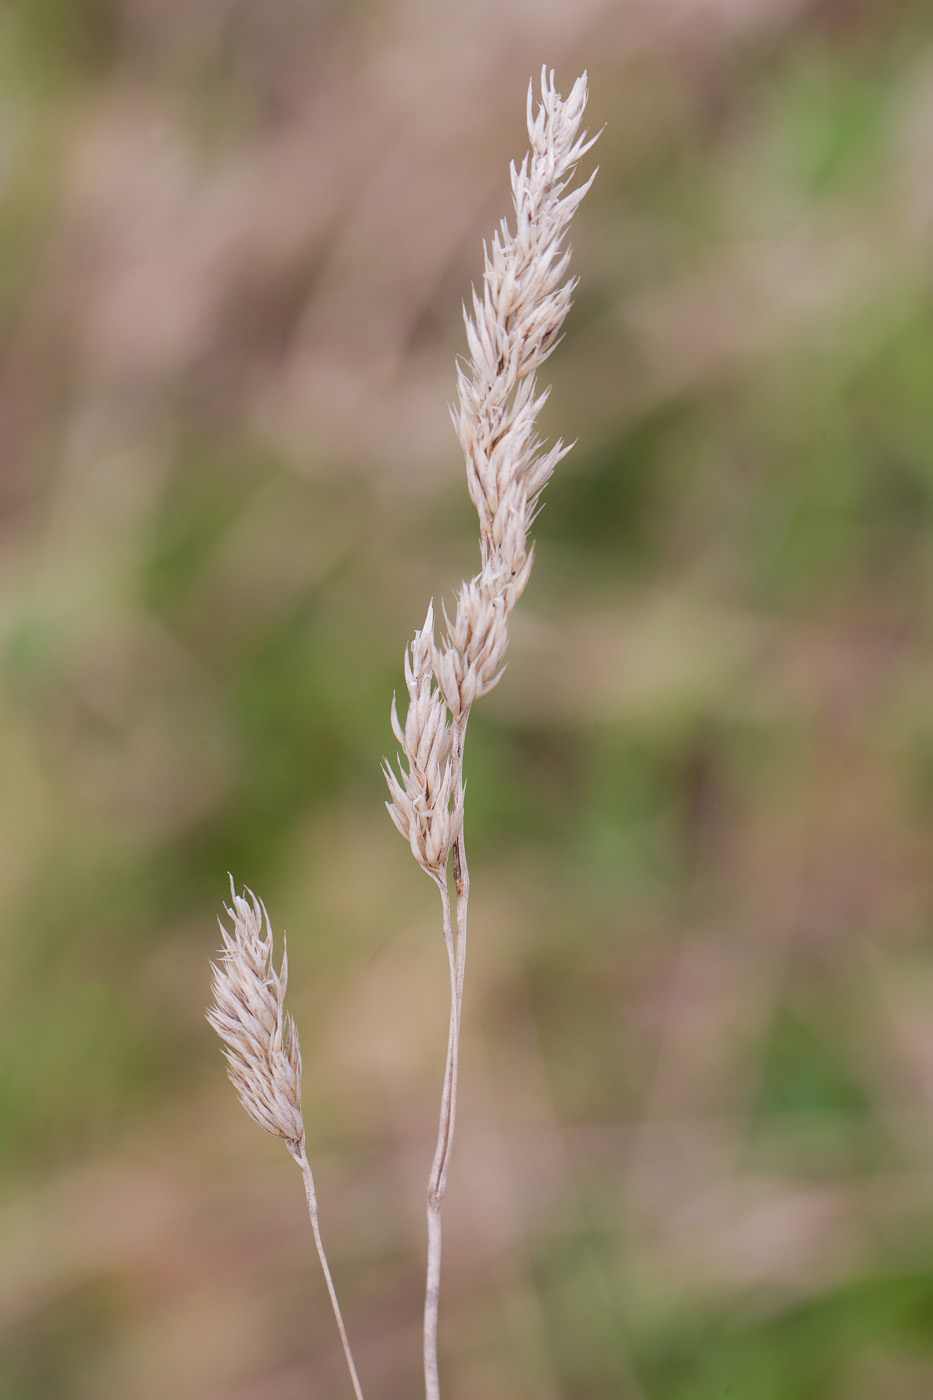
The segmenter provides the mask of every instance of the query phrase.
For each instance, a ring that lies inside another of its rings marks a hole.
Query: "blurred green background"
[[[419,0],[6,0],[0,15],[0,871],[4,976],[0,985],[0,1400],[336,1400],[349,1392],[292,1162],[239,1110],[203,1013],[228,870],[261,894],[291,950],[291,998],[305,1057],[305,1117],[332,1262],[369,1400],[419,1394],[424,1187],[433,1145],[446,1030],[446,973],[433,892],[383,812],[389,702],[412,629],[477,566],[476,528],[447,411],[464,340],[459,307],[481,269],[481,242],[508,208],[507,161],[525,151],[524,88],[547,61],[563,91],[588,67],[600,173],[574,228],[577,301],[551,369],[546,431],[579,441],[549,490],[505,679],[470,725],[468,827],[474,890],[461,1112],[446,1218],[442,1348],[445,1400],[929,1400],[933,1378],[933,19],[921,0],[479,0],[467,5]]]

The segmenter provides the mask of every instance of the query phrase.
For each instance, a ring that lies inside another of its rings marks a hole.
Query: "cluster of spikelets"
[[[403,729],[393,701],[392,726],[400,747],[399,777],[386,765],[390,815],[421,866],[436,878],[445,868],[462,821],[463,795],[454,747],[474,701],[492,689],[502,674],[509,637],[509,617],[527,582],[534,556],[528,537],[543,489],[569,448],[560,441],[545,451],[536,431],[536,418],[550,391],[538,392],[535,374],[556,345],[577,279],[567,277],[570,252],[562,243],[567,226],[594,179],[568,192],[576,165],[595,142],[579,131],[587,96],[585,75],[578,79],[565,102],[555,89],[553,74],[542,74],[541,103],[535,116],[529,87],[528,124],[531,147],[520,168],[510,166],[516,229],[503,221],[486,249],[482,297],[474,289],[472,314],[464,313],[471,360],[458,368],[458,401],[451,414],[466,460],[468,489],[480,520],[481,572],[460,586],[453,621],[445,614],[446,634],[440,646],[435,643],[433,603],[404,660],[409,706]]]
[[[304,1151],[304,1129],[301,1107],[301,1056],[297,1031],[284,1005],[287,982],[287,950],[283,950],[280,972],[273,967],[273,936],[265,906],[248,890],[249,900],[236,894],[231,878],[232,907],[224,907],[233,924],[232,931],[220,924],[224,944],[220,963],[212,965],[212,1004],[207,1014],[208,1021],[224,1043],[229,1075],[246,1111],[261,1127],[285,1140],[293,1154]]]
[[[393,732],[408,760],[408,772],[402,785],[388,764],[383,765],[392,800],[386,805],[397,828],[409,843],[415,859],[429,872],[446,868],[449,852],[459,833],[463,811],[462,791],[452,806],[454,779],[452,763],[452,737],[446,708],[435,687],[432,662],[434,621],[432,603],[429,607],[424,626],[415,636],[410,648],[405,651],[404,668],[409,703],[404,730],[400,723],[395,698],[390,709]]]
[[[404,671],[409,700],[404,726],[393,698],[390,722],[400,749],[397,773],[386,763],[390,815],[419,863],[440,887],[451,972],[451,1023],[438,1145],[429,1185],[428,1283],[425,1312],[425,1375],[427,1400],[437,1400],[437,1303],[440,1262],[440,1211],[453,1132],[469,880],[463,836],[463,750],[471,705],[495,686],[504,669],[511,613],[526,585],[534,558],[528,536],[546,483],[569,448],[559,442],[545,451],[534,425],[549,391],[538,392],[534,375],[556,345],[576,281],[567,276],[570,254],[563,241],[567,226],[593,180],[570,192],[575,166],[595,141],[579,130],[587,98],[585,73],[564,101],[544,71],[537,114],[528,90],[529,155],[510,171],[515,215],[514,233],[504,220],[486,248],[482,296],[473,293],[472,316],[464,311],[471,360],[458,368],[458,402],[451,415],[466,458],[468,489],[480,520],[480,573],[460,586],[453,620],[444,612],[446,633],[437,644],[433,603],[405,654]],[[224,927],[221,960],[213,966],[213,1002],[207,1018],[224,1043],[230,1077],[247,1112],[263,1128],[282,1139],[303,1173],[312,1227],[357,1400],[362,1393],[321,1240],[314,1183],[306,1155],[301,1103],[301,1059],[297,1033],[284,1008],[288,956],[275,973],[271,928],[263,904],[249,891],[238,897],[231,882],[230,930]],[[452,849],[457,891],[456,933],[451,922],[447,871]]]
[[[471,705],[496,685],[505,663],[511,613],[526,584],[534,558],[528,535],[544,487],[569,448],[560,441],[545,451],[534,426],[549,390],[537,390],[535,374],[556,345],[577,279],[567,277],[570,253],[563,243],[565,231],[595,176],[568,193],[576,166],[597,139],[579,130],[587,98],[585,73],[564,101],[545,71],[536,115],[530,86],[527,107],[531,149],[519,167],[510,166],[516,229],[503,221],[486,248],[482,297],[474,289],[472,315],[464,313],[471,360],[458,366],[458,401],[451,415],[466,458],[468,488],[480,523],[481,570],[459,588],[454,619],[444,613],[446,636],[436,644],[433,603],[404,657],[409,704],[403,727],[393,699],[392,728],[401,750],[400,777],[386,764],[390,815],[421,866],[436,878],[445,870],[463,820],[462,741]],[[248,890],[249,900],[234,893],[231,881],[233,930],[223,929],[222,961],[213,968],[213,1005],[207,1018],[227,1047],[230,1076],[248,1113],[264,1128],[290,1142],[304,1144],[300,1102],[301,1064],[297,1033],[283,1007],[288,958],[277,975],[272,964],[272,934],[264,907]]]

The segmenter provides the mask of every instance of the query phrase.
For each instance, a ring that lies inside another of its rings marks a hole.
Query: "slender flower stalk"
[[[527,538],[545,485],[568,450],[560,441],[546,450],[536,432],[536,418],[549,393],[538,390],[535,374],[557,344],[576,281],[567,276],[571,251],[562,242],[568,225],[594,178],[569,191],[577,164],[594,143],[580,127],[587,99],[586,74],[577,79],[566,101],[556,90],[553,74],[543,70],[538,110],[529,84],[527,118],[531,148],[519,168],[511,167],[515,231],[504,220],[486,247],[482,295],[473,290],[472,315],[464,311],[470,360],[458,368],[458,400],[451,417],[465,455],[468,491],[479,516],[481,572],[460,586],[453,620],[444,614],[446,633],[440,644],[435,641],[433,604],[404,658],[409,705],[403,728],[393,699],[392,728],[400,747],[399,776],[386,764],[390,816],[441,895],[443,935],[449,964],[451,998],[447,1053],[437,1143],[427,1191],[428,1256],[423,1337],[426,1400],[440,1400],[437,1341],[442,1239],[441,1215],[454,1136],[470,878],[463,828],[464,795],[463,759],[467,725],[473,703],[495,686],[502,675],[509,638],[509,618],[530,574],[534,551]],[[452,864],[455,901],[452,911],[448,876]]]
[[[224,907],[233,924],[232,931],[220,924],[223,940],[220,962],[212,964],[212,1003],[206,1018],[225,1044],[229,1076],[247,1113],[265,1130],[282,1139],[302,1174],[312,1231],[341,1340],[356,1400],[364,1400],[322,1241],[314,1180],[306,1154],[301,1099],[302,1064],[297,1031],[284,1006],[287,978],[287,953],[284,949],[279,973],[273,964],[273,937],[266,909],[251,891],[246,891],[250,899],[236,895],[231,876],[232,907]]]
[[[385,762],[389,814],[417,861],[438,887],[450,984],[448,1042],[436,1145],[427,1191],[427,1269],[423,1334],[425,1400],[440,1400],[437,1345],[442,1245],[442,1218],[455,1126],[470,881],[463,825],[465,790],[462,765],[471,706],[497,684],[504,670],[511,614],[526,585],[534,559],[529,533],[548,479],[569,448],[559,442],[546,449],[536,432],[536,420],[549,392],[537,388],[536,373],[557,344],[574,288],[564,233],[594,177],[570,190],[577,165],[596,140],[580,129],[587,98],[586,74],[577,79],[566,101],[556,90],[553,73],[543,69],[538,109],[529,85],[527,118],[531,149],[511,175],[515,226],[503,221],[486,247],[482,295],[473,290],[472,315],[464,311],[470,359],[458,367],[458,397],[451,416],[466,459],[467,487],[480,521],[480,571],[460,586],[452,619],[444,610],[445,635],[436,641],[433,602],[404,656],[404,675],[409,700],[403,725],[393,697],[390,723],[399,748],[395,767]],[[284,1008],[288,956],[275,971],[272,932],[264,906],[251,892],[238,897],[231,882],[230,930],[221,924],[224,945],[213,971],[213,1002],[206,1018],[225,1044],[229,1075],[246,1111],[263,1129],[282,1139],[302,1174],[311,1224],[356,1400],[364,1399],[321,1238],[315,1185],[307,1156],[301,1100],[302,1064],[297,1032]]]

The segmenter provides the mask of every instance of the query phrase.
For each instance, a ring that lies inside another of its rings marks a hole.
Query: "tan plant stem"
[[[423,1333],[423,1350],[426,1400],[439,1400],[439,1384],[437,1348],[439,1293],[442,1247],[442,1205],[446,1194],[447,1174],[455,1120],[460,1020],[457,994],[457,965],[448,889],[445,877],[439,876],[437,880],[442,902],[445,945],[447,949],[450,981],[450,1009],[447,1053],[439,1119],[438,1135],[427,1191],[427,1265]]]
[[[456,896],[457,926],[456,944],[457,954],[457,995],[458,1007],[462,1003],[467,941],[467,920],[470,880],[463,827],[462,823],[453,850],[453,862]],[[452,757],[456,778],[456,788],[462,805],[464,792],[463,763],[466,731],[470,710],[463,712],[452,726]]]
[[[322,1269],[338,1329],[356,1400],[364,1400],[362,1391],[322,1240],[319,1223],[318,1207],[313,1176],[302,1139],[299,1143],[288,1142],[288,1149],[302,1173],[311,1225]]]
[[[453,1143],[459,1070],[459,1046],[466,949],[469,878],[462,827],[452,851],[456,900],[456,931],[452,924],[450,896],[446,870],[436,876],[442,904],[444,940],[448,955],[450,986],[450,1011],[447,1056],[439,1119],[438,1137],[427,1192],[427,1267],[423,1337],[425,1389],[426,1400],[440,1400],[437,1350],[439,1294],[442,1248],[442,1210]],[[456,799],[463,800],[463,753],[469,710],[459,716],[452,728],[452,766]]]

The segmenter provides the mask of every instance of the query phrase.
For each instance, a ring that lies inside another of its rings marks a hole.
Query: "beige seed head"
[[[460,587],[454,621],[447,618],[447,638],[444,650],[434,649],[434,666],[439,686],[454,717],[469,710],[474,701],[489,692],[501,678],[508,642],[508,611],[505,597],[487,590],[481,575]]]
[[[482,296],[474,290],[471,316],[465,313],[470,362],[458,368],[458,402],[451,415],[466,457],[468,487],[479,516],[484,569],[506,535],[513,534],[516,509],[529,526],[541,491],[567,449],[559,442],[543,453],[534,422],[548,395],[536,389],[535,374],[557,344],[576,281],[567,277],[571,251],[563,246],[564,233],[596,172],[580,187],[567,192],[577,164],[594,143],[580,127],[587,99],[586,74],[578,79],[565,102],[556,90],[553,74],[542,71],[541,102],[535,115],[531,84],[528,91],[527,119],[531,149],[518,168],[510,167],[515,220],[514,232],[504,220],[486,248]],[[517,574],[524,558],[513,544],[506,573]]]
[[[519,167],[511,165],[514,229],[504,220],[486,246],[482,292],[473,291],[472,316],[464,310],[470,361],[457,367],[458,401],[450,413],[465,456],[468,489],[480,521],[481,572],[460,587],[453,622],[445,614],[446,634],[440,646],[435,643],[433,607],[404,657],[409,706],[403,728],[393,699],[392,726],[408,768],[398,759],[399,775],[385,763],[390,816],[424,869],[438,878],[461,831],[463,810],[462,739],[472,703],[496,686],[505,665],[510,615],[527,583],[535,554],[528,537],[545,486],[568,448],[559,441],[545,450],[535,424],[549,391],[536,388],[535,374],[557,344],[576,281],[568,275],[570,252],[563,242],[568,225],[594,178],[570,191],[576,166],[594,143],[580,127],[587,99],[586,74],[577,80],[565,102],[555,87],[553,72],[543,71],[537,113],[529,84],[527,115],[530,149]],[[453,754],[451,720],[460,734],[459,757]]]
[[[231,877],[232,908],[224,906],[233,924],[232,931],[220,924],[224,944],[219,963],[212,964],[213,1001],[206,1018],[225,1044],[229,1076],[247,1113],[263,1128],[286,1141],[290,1150],[301,1151],[305,1140],[301,1106],[301,1057],[297,1032],[284,1006],[287,978],[287,951],[283,950],[280,972],[273,969],[273,935],[265,908],[250,890],[245,891],[249,899],[236,895]]]
[[[398,758],[399,777],[387,761],[382,765],[391,799],[386,805],[394,824],[410,845],[414,857],[426,872],[436,875],[446,867],[450,850],[459,833],[462,819],[462,798],[452,805],[454,783],[451,762],[451,733],[447,708],[436,685],[432,666],[434,622],[433,603],[428,610],[423,628],[418,631],[405,655],[404,667],[409,704],[403,729],[394,697],[391,710],[392,727],[402,753]]]

